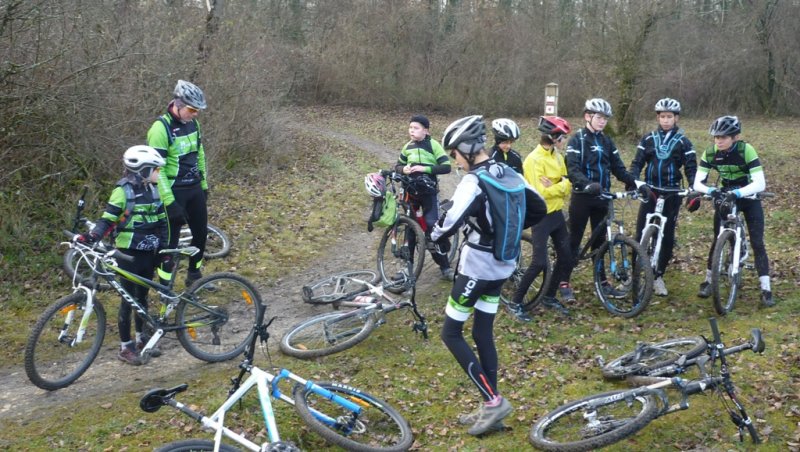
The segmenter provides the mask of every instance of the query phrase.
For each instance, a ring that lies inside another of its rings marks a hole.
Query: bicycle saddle
[[[188,384],[185,383],[169,389],[157,388],[149,391],[140,399],[140,408],[144,411],[150,413],[157,411],[166,404],[166,400],[172,399],[175,395],[188,389]]]

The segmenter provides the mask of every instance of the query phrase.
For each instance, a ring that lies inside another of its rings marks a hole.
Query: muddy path
[[[199,361],[183,350],[173,334],[169,334],[159,343],[165,355],[139,367],[124,367],[116,358],[118,344],[116,340],[116,302],[105,301],[108,328],[102,350],[93,364],[80,379],[69,387],[52,392],[39,389],[29,382],[22,367],[0,368],[0,422],[22,422],[36,418],[42,413],[72,402],[84,400],[88,403],[93,403],[92,397],[118,392],[144,392],[153,387],[174,385],[182,382],[207,366],[224,365],[234,369],[236,360],[221,364],[210,364]],[[275,281],[254,281],[268,307],[267,316],[278,316],[271,328],[270,348],[277,350],[277,341],[287,329],[302,319],[330,309],[324,306],[318,307],[303,303],[300,292],[303,285],[336,272],[352,269],[374,268],[378,232],[368,233],[365,226],[359,225],[330,245],[327,256],[310,264],[305,268]],[[388,167],[396,161],[398,151],[350,134],[312,127],[312,131],[328,138],[338,140],[374,154]],[[440,284],[439,273],[428,258],[417,286],[422,291]],[[452,173],[440,178],[442,197],[449,197],[457,183],[457,175]],[[278,362],[290,359],[276,352],[272,355]],[[306,124],[303,129],[310,130]]]

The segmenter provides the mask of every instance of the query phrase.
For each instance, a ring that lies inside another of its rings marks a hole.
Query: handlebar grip
[[[710,325],[715,344],[716,343],[717,344],[721,343],[721,338],[718,327],[717,320],[715,317],[710,317],[709,320]]]
[[[129,255],[125,254],[118,250],[114,250],[111,254],[111,258],[112,257],[129,263],[134,261],[134,257]]]
[[[71,239],[77,234],[74,232],[65,229],[61,231],[64,235],[70,239]]]

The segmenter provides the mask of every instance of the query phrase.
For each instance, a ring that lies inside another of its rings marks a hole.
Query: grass
[[[442,281],[429,292],[418,294],[420,306],[430,321],[431,338],[425,342],[411,331],[409,316],[395,313],[362,344],[346,352],[309,363],[273,354],[273,362],[309,379],[346,381],[395,405],[411,423],[419,450],[512,450],[528,448],[527,436],[531,423],[563,402],[624,386],[602,380],[594,362],[595,356],[615,357],[630,350],[638,340],[654,341],[679,336],[709,334],[707,318],[714,314],[710,301],[696,298],[712,233],[710,208],[706,205],[696,214],[681,213],[676,256],[665,277],[671,296],[657,299],[637,319],[612,318],[592,296],[588,266],[582,263],[573,273],[579,301],[572,309],[574,316],[567,320],[552,312],[537,311],[533,323],[520,324],[501,313],[496,320],[495,332],[500,358],[500,389],[515,407],[509,431],[479,439],[471,437],[456,422],[457,415],[476,406],[478,393],[438,338],[449,285]],[[719,320],[727,344],[748,338],[751,327],[761,327],[768,347],[762,356],[746,353],[731,358],[735,384],[766,443],[758,450],[798,450],[800,438],[800,334],[797,330],[800,294],[797,253],[799,225],[794,191],[793,137],[790,119],[744,119],[744,138],[755,145],[766,169],[768,188],[779,196],[767,202],[767,245],[771,261],[773,289],[780,303],[771,310],[758,309],[758,282],[754,271],[745,274],[745,287],[734,312]],[[211,264],[237,271],[260,282],[278,281],[285,272],[301,270],[325,252],[324,243],[336,239],[341,232],[362,224],[368,208],[360,178],[379,164],[373,158],[356,153],[348,144],[318,137],[300,136],[297,148],[315,149],[268,181],[217,184],[211,203],[225,203],[229,213],[212,221],[231,234],[238,251],[231,258]],[[209,438],[189,418],[167,410],[148,415],[138,410],[139,389],[128,393],[104,395],[91,403],[69,404],[34,420],[5,420],[0,423],[0,449],[140,450],[178,438]],[[735,430],[711,395],[690,398],[690,409],[657,420],[631,438],[608,450],[678,449],[747,450],[753,446],[737,441]],[[399,149],[405,140],[406,119],[412,112],[378,112],[324,108],[304,111],[306,118],[321,126],[349,133]],[[21,322],[32,322],[55,293],[63,293],[64,281],[34,292],[37,283],[23,278],[11,285],[9,303],[3,303],[0,327],[6,344],[2,362],[19,365],[25,332],[15,327]],[[192,387],[182,400],[208,411],[224,399],[228,378],[236,374],[235,362],[201,367],[199,371],[175,376],[174,381],[188,381]],[[309,451],[326,447],[287,407],[279,407],[281,435]],[[250,400],[234,413],[232,423],[253,434],[264,434],[256,401]],[[699,150],[710,142],[706,131],[711,118],[681,121]],[[524,135],[516,148],[524,152],[533,149],[536,118],[518,120]],[[431,115],[436,138],[453,117]],[[632,159],[634,143],[618,142],[626,164]],[[628,226],[633,224],[636,207],[620,205]],[[58,265],[57,259],[47,257],[36,265]]]

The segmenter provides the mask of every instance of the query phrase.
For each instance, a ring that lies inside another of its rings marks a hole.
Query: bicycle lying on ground
[[[685,338],[645,347],[637,347],[636,351],[611,362],[625,363],[626,370],[621,373],[622,364],[615,366],[614,376],[627,373],[629,382],[638,387],[593,395],[564,405],[543,416],[531,429],[529,439],[534,446],[542,450],[555,451],[583,451],[607,446],[635,434],[655,418],[681,410],[688,409],[688,396],[708,391],[716,394],[738,430],[741,442],[746,429],[754,444],[761,442],[756,429],[736,395],[726,357],[731,354],[750,349],[760,354],[765,347],[759,330],[753,330],[753,340],[741,346],[726,348],[721,341],[716,319],[712,317],[709,321],[713,337],[712,341]],[[699,378],[689,380],[677,376],[689,365],[696,366],[700,374]],[[700,344],[706,342],[705,352],[688,359],[688,354],[675,353],[673,349],[681,348],[692,354]],[[671,405],[666,389],[676,389],[680,394],[680,401]]]
[[[714,244],[711,267],[711,277],[712,297],[715,310],[719,315],[725,315],[733,310],[735,302],[742,284],[742,269],[754,267],[748,260],[750,256],[750,249],[744,219],[735,202],[722,202],[715,206],[715,215],[719,215],[721,220],[719,231]],[[763,192],[743,199],[764,199],[773,197],[774,193]],[[710,198],[708,194],[704,196]],[[739,256],[738,260],[735,256]]]
[[[306,425],[329,442],[349,450],[360,451],[406,451],[413,445],[413,436],[410,426],[398,411],[383,401],[355,388],[335,382],[314,382],[302,378],[283,368],[274,375],[255,366],[253,360],[258,338],[264,348],[269,335],[267,330],[273,319],[263,325],[264,310],[260,310],[237,377],[233,378],[227,400],[209,417],[174,399],[176,395],[187,390],[188,385],[184,384],[168,389],[154,389],[146,393],[140,402],[140,408],[146,412],[154,412],[166,405],[180,411],[202,424],[203,428],[214,433],[214,441],[192,439],[173,442],[161,447],[158,451],[233,451],[237,449],[222,443],[223,436],[252,451],[300,451],[292,443],[281,441],[272,405],[271,398],[285,402],[293,406]],[[266,429],[267,443],[259,445],[224,424],[232,417],[226,414],[253,387],[257,389],[259,402]],[[281,392],[278,384],[284,381],[294,383],[291,397]],[[245,373],[250,374],[245,381]]]
[[[73,293],[58,300],[44,311],[33,327],[26,344],[24,361],[27,376],[34,385],[47,390],[56,390],[72,384],[87,370],[99,353],[106,332],[106,310],[96,297],[98,280],[102,279],[121,296],[144,321],[149,338],[140,354],[141,361],[146,364],[150,358],[150,352],[166,332],[174,331],[183,348],[194,357],[209,362],[229,360],[241,354],[249,338],[251,324],[263,308],[260,295],[253,284],[241,276],[225,272],[208,274],[181,293],[174,292],[173,287],[176,271],[166,285],[144,278],[121,269],[117,265],[117,261],[132,258],[116,250],[107,251],[101,242],[89,245],[75,241],[73,232],[63,231],[72,239],[65,243],[79,255],[79,266],[91,269],[92,275],[87,281],[77,276],[73,277]],[[154,290],[161,302],[151,302],[151,313],[136,301],[117,280],[118,276]],[[172,255],[177,269],[181,259],[197,253],[197,247],[161,250],[161,254]]]
[[[304,287],[304,298],[315,304],[331,304],[336,311],[318,315],[305,320],[290,328],[283,337],[280,343],[280,350],[287,355],[302,359],[309,359],[336,353],[352,347],[366,339],[375,327],[384,323],[386,314],[401,309],[410,308],[414,318],[413,331],[421,333],[426,340],[428,327],[425,317],[419,312],[415,299],[415,289],[413,284],[410,298],[398,299],[390,297],[386,292],[391,288],[384,285],[376,286],[367,281],[350,276],[336,275],[338,292],[326,291],[324,298],[314,296],[315,292],[311,287],[319,287],[318,283]],[[341,307],[352,307],[357,309],[347,311],[337,311]],[[355,289],[348,292],[348,288]]]
[[[622,221],[616,219],[613,201],[617,199],[638,199],[638,191],[626,191],[613,193],[605,192],[597,195],[608,202],[608,214],[592,231],[589,239],[577,254],[576,260],[592,260],[595,291],[602,304],[611,314],[628,318],[634,317],[644,311],[653,296],[653,272],[646,253],[639,243],[625,234]],[[596,250],[590,249],[595,242],[602,242]]]
[[[231,242],[227,235],[215,225],[207,224],[208,233],[204,255],[204,259],[222,258],[228,255],[231,249]],[[80,255],[76,250],[69,248],[63,256],[63,268],[69,278],[73,278],[76,272],[87,281],[91,276],[91,269],[78,267]],[[95,227],[95,223],[82,215],[85,207],[85,196],[89,187],[85,187],[78,201],[75,218],[71,232],[77,233],[81,230],[90,231]],[[191,244],[192,235],[188,225],[184,225],[181,229],[177,248],[185,248]],[[108,290],[111,286],[101,281],[98,285],[98,290]]]
[[[427,226],[424,219],[421,206],[412,193],[415,180],[407,175],[388,170],[382,170],[378,173],[385,181],[385,193],[392,193],[385,197],[386,202],[397,202],[397,213],[395,222],[385,229],[380,239],[377,255],[377,267],[382,280],[387,285],[387,289],[395,293],[400,293],[411,288],[412,274],[414,282],[421,273],[425,259]],[[452,238],[453,243],[448,254],[448,261],[453,263],[457,254],[459,237],[456,233]],[[447,201],[440,204],[440,212],[446,208]],[[427,189],[436,189],[434,186]]]

